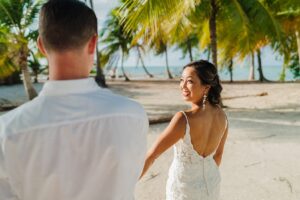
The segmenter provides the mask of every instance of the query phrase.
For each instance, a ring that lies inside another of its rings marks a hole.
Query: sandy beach
[[[229,122],[229,134],[220,170],[222,175],[221,194],[221,200],[300,200],[300,194],[300,83],[236,83],[232,84],[224,83],[222,96]],[[178,111],[187,109],[188,105],[181,98],[177,81],[135,81],[131,82],[115,81],[108,81],[110,89],[119,94],[124,95],[141,103],[145,108],[150,119],[158,118],[162,116],[172,116]],[[168,169],[172,160],[173,154],[172,149],[168,149],[154,164],[145,176],[138,182],[135,193],[136,200],[165,200],[165,187]],[[22,86],[0,86],[0,99],[5,99],[17,104],[27,101]],[[149,148],[168,123],[166,123],[151,125],[147,138]],[[38,84],[34,86],[40,91],[42,84]]]

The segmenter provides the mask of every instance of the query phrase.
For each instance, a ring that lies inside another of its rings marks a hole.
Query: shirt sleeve
[[[0,137],[0,199],[3,200],[19,200],[17,197],[17,196],[13,191],[12,187],[10,183],[9,176],[8,176],[5,164],[5,158],[3,150],[3,142]]]

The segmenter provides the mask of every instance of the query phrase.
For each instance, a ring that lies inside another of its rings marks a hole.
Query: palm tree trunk
[[[100,57],[101,55],[99,52],[98,47],[98,43],[96,46],[96,73],[95,80],[97,84],[101,87],[102,87],[106,88],[107,86],[105,79],[105,77],[103,73],[103,71],[101,67]]]
[[[216,22],[216,17],[218,8],[217,7],[216,0],[210,0],[211,9],[211,13],[209,21],[210,36],[211,42],[212,57],[213,63],[214,64],[216,68],[218,68],[217,63],[217,39]]]
[[[38,83],[38,76],[39,72],[37,71],[38,70],[34,71],[34,83]]]
[[[288,65],[289,59],[289,57],[286,53],[284,56],[284,63],[282,67],[282,69],[279,80],[283,82],[284,80],[285,82],[286,74],[286,69]]]
[[[282,69],[279,80],[283,82],[285,81],[286,75],[286,64],[284,63],[282,67]]]
[[[265,77],[263,73],[262,65],[261,56],[261,52],[259,48],[257,51],[258,66],[259,78],[260,83],[261,82],[268,81]]]
[[[99,86],[103,87],[107,87],[107,85],[105,80],[105,76],[104,76],[99,57],[100,56],[99,52],[98,43],[96,45],[96,75],[95,80]],[[94,9],[94,7],[93,0],[90,0],[90,5],[92,9],[93,11]]]
[[[233,62],[231,58],[229,64],[228,68],[230,75],[230,81],[232,84],[233,80]]]
[[[141,53],[139,48],[137,45],[137,49],[139,58],[141,61],[142,66],[146,74],[151,78],[153,78],[153,76],[147,69],[144,64],[144,61],[143,61]]]
[[[122,50],[121,63],[121,67],[123,75],[125,79],[125,81],[130,81],[130,80],[126,74],[124,68],[123,64],[124,62],[124,53]]]
[[[255,80],[255,71],[254,68],[255,70],[254,65],[254,54],[255,53],[251,52],[250,63],[250,68],[249,79],[247,80]]]
[[[299,62],[299,66],[300,64],[300,35],[299,31],[297,31],[295,32],[296,36],[297,44],[298,56],[299,60],[298,58]]]
[[[190,38],[188,38],[187,43],[188,50],[191,63],[193,61],[192,48]]]
[[[166,68],[167,74],[169,79],[173,79],[172,75],[169,68],[168,57],[168,53],[167,44],[165,47],[165,54],[166,64]]]
[[[25,90],[27,96],[29,100],[31,100],[37,96],[37,93],[34,88],[31,81],[31,77],[30,74],[28,70],[27,61],[29,53],[28,47],[24,44],[23,44],[20,49],[19,56],[19,63],[23,76],[23,83]]]
[[[211,60],[210,59],[211,53],[211,48],[210,44],[207,48],[207,53],[208,51],[207,56],[207,61]]]

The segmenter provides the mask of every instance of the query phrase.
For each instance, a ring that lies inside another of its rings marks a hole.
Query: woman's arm
[[[228,132],[228,123],[226,127],[226,128],[221,140],[216,152],[214,156],[213,157],[217,165],[220,166],[221,162],[224,149],[224,146],[227,138]]]
[[[183,114],[184,113],[179,112],[174,115],[174,116],[166,129],[160,135],[154,144],[148,152],[146,156],[146,158],[143,170],[141,175],[140,178],[144,175],[149,168],[154,162],[156,158],[157,158],[164,152],[174,144],[181,138],[184,136],[185,132],[186,124],[186,120]]]

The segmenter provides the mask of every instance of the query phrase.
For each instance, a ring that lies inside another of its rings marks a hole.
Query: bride
[[[219,199],[220,193],[220,183],[221,179],[219,169],[222,157],[224,146],[228,132],[228,124],[226,115],[220,106],[220,94],[222,90],[217,72],[217,70],[214,65],[204,60],[200,60],[189,64],[185,66],[182,75],[180,82],[180,87],[183,99],[191,104],[190,110],[177,112],[168,126],[159,137],[150,150],[148,151],[143,171],[141,176],[143,176],[148,169],[159,156],[169,148],[174,145],[174,158],[169,171],[166,189],[166,200],[215,200]]]

